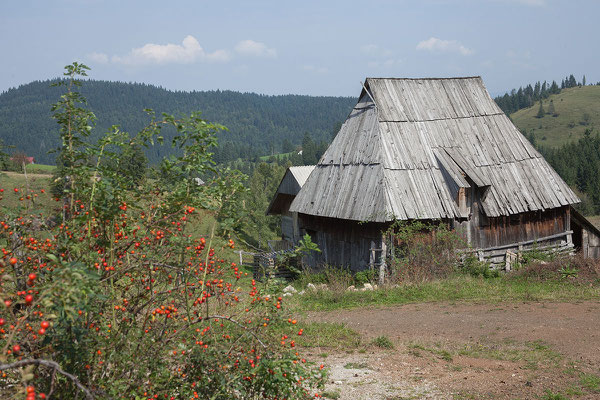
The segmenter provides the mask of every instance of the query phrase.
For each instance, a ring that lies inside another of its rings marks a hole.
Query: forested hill
[[[204,119],[227,126],[228,131],[219,135],[220,145],[215,158],[222,163],[238,157],[248,158],[280,152],[288,152],[301,143],[305,133],[309,133],[316,142],[330,141],[335,126],[344,121],[357,99],[346,97],[318,97],[294,95],[273,96],[227,91],[208,91],[194,92],[170,91],[152,85],[90,80],[83,83],[81,93],[88,99],[89,107],[98,118],[94,135],[104,132],[113,124],[120,125],[123,130],[134,133],[143,128],[149,119],[143,109],[150,108],[159,113],[188,114],[192,111],[201,111]],[[0,94],[0,137],[6,145],[14,145],[17,149],[35,157],[38,163],[53,163],[55,155],[47,153],[58,146],[58,126],[51,116],[50,108],[63,92],[65,88],[49,87],[53,81],[36,81],[7,91]],[[171,150],[165,147],[148,154],[149,162],[156,162]]]

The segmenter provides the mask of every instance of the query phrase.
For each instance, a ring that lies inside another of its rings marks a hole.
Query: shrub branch
[[[83,392],[88,400],[92,400],[95,398],[92,394],[89,389],[88,389],[80,383],[77,377],[62,370],[59,364],[53,361],[41,359],[27,359],[18,361],[8,364],[0,364],[0,371],[18,368],[30,365],[40,365],[49,368],[53,369],[54,372],[57,372],[71,380],[76,387]]]

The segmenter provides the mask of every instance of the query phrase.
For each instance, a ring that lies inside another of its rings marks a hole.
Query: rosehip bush
[[[193,182],[199,171],[211,169],[210,151],[218,127],[200,119],[198,115],[178,120],[169,116],[150,122],[149,127],[133,138],[115,128],[94,145],[86,144],[91,114],[78,106],[85,101],[68,86],[67,93],[54,108],[62,128],[63,146],[60,150],[63,165],[58,177],[60,197],[56,198],[57,212],[48,217],[40,212],[26,188],[1,188],[0,197],[10,195],[22,198],[20,209],[3,209],[0,218],[0,336],[0,386],[8,397],[28,399],[68,398],[183,399],[249,399],[253,398],[292,399],[314,397],[324,378],[323,370],[302,358],[292,338],[300,333],[285,313],[282,298],[265,295],[242,269],[222,256],[223,249],[234,246],[234,241],[212,235],[203,238],[194,234],[194,227],[209,213],[220,215],[229,203],[222,200],[232,195],[221,191],[235,186],[216,183],[203,189]],[[169,160],[167,167],[179,179],[166,191],[157,180],[135,188],[118,172],[118,162],[102,163],[102,157],[118,158],[120,149],[132,142],[146,144],[160,139],[160,127],[174,126],[183,157]],[[75,63],[67,68],[67,85],[75,85],[75,77],[85,72],[85,66]],[[191,150],[203,153],[190,155]]]

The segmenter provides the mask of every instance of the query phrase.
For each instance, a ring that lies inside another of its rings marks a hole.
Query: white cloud
[[[184,38],[181,44],[160,44],[148,43],[141,47],[132,49],[129,54],[122,56],[114,55],[111,59],[112,63],[117,63],[129,65],[148,64],[183,64],[192,63],[196,61],[221,62],[225,62],[231,60],[231,55],[229,51],[225,50],[217,50],[211,53],[206,53],[195,37],[189,35]]]
[[[259,57],[276,58],[277,54],[276,50],[268,47],[265,43],[253,41],[248,39],[241,41],[235,46],[234,50],[239,54],[247,56]]]
[[[91,61],[99,63],[104,64],[108,63],[109,59],[108,55],[104,53],[103,53],[94,52],[89,54],[85,57],[87,58]]]
[[[152,65],[175,64],[189,64],[197,62],[211,62],[222,63],[230,61],[235,55],[242,57],[254,57],[275,58],[277,54],[275,49],[269,47],[264,43],[248,40],[241,41],[232,49],[219,49],[212,52],[208,52],[204,50],[197,39],[193,35],[188,35],[183,40],[181,44],[175,44],[171,43],[165,44],[148,43],[140,47],[134,48],[128,53],[124,55],[113,55],[110,58],[107,54],[95,52],[88,55],[87,58],[98,63],[106,63],[110,62],[115,64],[132,65]]]
[[[466,47],[459,42],[455,40],[444,40],[434,37],[429,38],[429,39],[419,42],[416,47],[417,50],[420,50],[436,52],[448,52],[457,53],[463,55],[470,55],[474,51]]]

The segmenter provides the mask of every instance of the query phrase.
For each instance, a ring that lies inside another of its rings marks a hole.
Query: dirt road
[[[330,397],[345,399],[549,399],[600,399],[600,302],[582,302],[578,303],[524,303],[499,305],[495,304],[433,303],[407,305],[394,307],[335,311],[309,314],[308,319],[318,321],[341,322],[361,334],[365,347],[345,354],[337,352],[326,357],[323,350],[317,354],[331,369],[332,375],[327,390]],[[384,336],[394,344],[394,349],[382,349],[371,343],[373,339]]]

